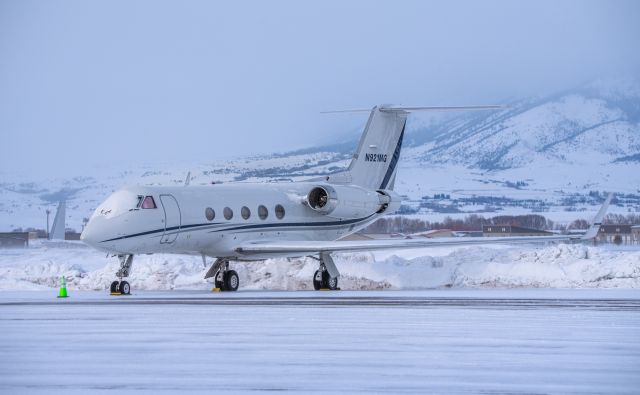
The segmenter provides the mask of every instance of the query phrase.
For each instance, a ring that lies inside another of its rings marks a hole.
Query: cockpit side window
[[[157,207],[155,202],[152,196],[146,196],[142,202],[141,208],[144,209],[156,209]]]
[[[137,198],[138,200],[136,205],[136,209],[139,209],[141,206],[143,202],[144,196],[140,195],[138,195]]]

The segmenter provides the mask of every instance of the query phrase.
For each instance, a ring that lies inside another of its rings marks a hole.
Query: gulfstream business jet
[[[215,259],[204,278],[213,277],[217,289],[228,291],[237,291],[240,281],[237,273],[229,267],[230,262],[253,261],[276,257],[294,257],[309,256],[317,258],[318,268],[312,279],[315,289],[337,289],[340,274],[332,258],[333,253],[340,252],[496,243],[524,243],[558,241],[587,240],[595,237],[610,200],[610,195],[584,236],[500,237],[466,238],[462,237],[416,240],[341,241],[340,239],[365,227],[384,215],[395,212],[401,205],[401,197],[393,191],[408,114],[414,111],[486,110],[496,106],[454,107],[401,107],[384,105],[371,108],[368,121],[349,167],[343,171],[300,182],[270,183],[236,183],[201,186],[137,186],[116,191],[96,209],[80,237],[84,242],[119,258],[120,267],[110,288],[113,294],[130,294],[130,284],[125,280],[129,275],[135,254],[165,253],[201,255],[204,263],[209,258]]]

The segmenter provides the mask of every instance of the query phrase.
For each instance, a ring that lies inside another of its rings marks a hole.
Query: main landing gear
[[[120,262],[120,267],[116,275],[119,280],[112,282],[110,288],[111,295],[130,295],[130,285],[127,281],[123,281],[122,279],[128,277],[131,269],[133,258],[132,253],[127,255],[117,255]]]
[[[229,260],[224,258],[218,258],[212,265],[206,274],[205,279],[213,277],[214,279],[214,290],[225,291],[237,291],[239,284],[239,277],[236,271],[229,269]]]
[[[334,262],[329,253],[323,251],[320,255],[320,268],[314,273],[313,284],[315,290],[339,290],[338,284],[339,272]]]

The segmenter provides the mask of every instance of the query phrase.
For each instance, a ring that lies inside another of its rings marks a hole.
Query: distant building
[[[75,232],[71,232],[67,231],[65,234],[65,240],[80,240],[81,233]]]
[[[25,248],[29,246],[29,240],[32,239],[37,238],[37,232],[0,232],[0,248]]]
[[[632,225],[626,224],[607,224],[605,225],[601,225],[597,236],[595,241],[600,242],[618,244],[629,244],[633,241],[632,234]]]
[[[521,236],[549,236],[554,235],[554,233],[542,230],[528,228],[516,226],[508,225],[483,225],[482,232],[484,237],[498,237]]]
[[[636,243],[640,243],[640,225],[633,225],[631,228],[632,238],[632,242]]]

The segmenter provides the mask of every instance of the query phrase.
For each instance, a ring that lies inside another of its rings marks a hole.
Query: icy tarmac
[[[281,391],[307,393],[497,393],[501,394],[594,393],[640,393],[640,292],[635,290],[538,290],[534,289],[452,290],[422,291],[310,292],[240,292],[233,294],[194,292],[139,292],[127,297],[112,297],[103,292],[72,292],[69,299],[57,300],[53,291],[0,292],[0,393],[87,393],[92,392],[145,393],[222,392],[245,393]]]

